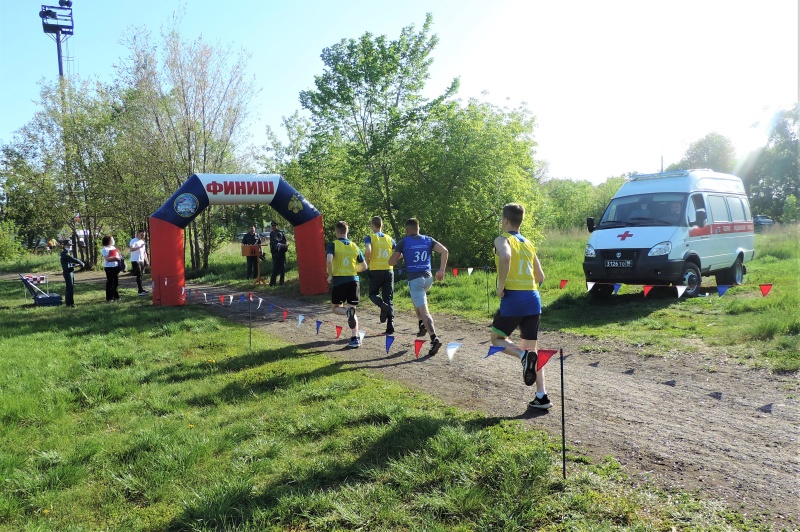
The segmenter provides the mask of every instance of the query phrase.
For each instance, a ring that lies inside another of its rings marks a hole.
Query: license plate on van
[[[632,268],[632,260],[605,260],[605,267]]]

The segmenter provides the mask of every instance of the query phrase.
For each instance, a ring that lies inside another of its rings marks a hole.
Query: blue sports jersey
[[[431,276],[431,258],[432,250],[438,242],[431,237],[424,235],[407,236],[399,241],[396,246],[395,251],[401,253],[403,256],[406,267],[408,280],[412,280],[420,277],[427,277]]]

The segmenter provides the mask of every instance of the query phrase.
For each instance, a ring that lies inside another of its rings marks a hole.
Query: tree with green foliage
[[[730,139],[716,132],[712,132],[690,145],[681,161],[667,166],[666,171],[697,169],[705,168],[719,172],[732,173],[736,165],[736,156],[735,149]]]
[[[800,102],[790,109],[785,109],[777,112],[771,122],[771,128],[766,147],[755,154],[748,163],[747,169],[742,175],[754,212],[778,219],[782,217],[785,203],[789,196],[800,197]]]
[[[131,55],[120,69],[121,84],[135,89],[135,103],[141,109],[136,115],[141,122],[135,130],[137,134],[152,139],[145,144],[151,150],[145,155],[161,165],[161,171],[171,190],[177,188],[194,173],[238,173],[243,165],[235,153],[237,140],[244,134],[248,105],[255,93],[252,78],[246,77],[247,57],[244,52],[235,53],[230,48],[214,47],[200,38],[190,41],[183,39],[178,29],[179,21],[177,17],[163,33],[160,46],[153,46],[147,32],[133,33],[127,40]],[[207,268],[210,252],[229,237],[221,228],[223,220],[213,207],[205,210],[188,227],[186,236],[192,268]]]
[[[422,95],[432,61],[431,54],[439,39],[431,34],[432,16],[428,14],[420,32],[415,32],[413,25],[405,27],[397,40],[390,40],[385,36],[374,37],[370,32],[357,39],[345,39],[323,50],[321,55],[325,69],[322,75],[315,76],[315,89],[300,92],[301,105],[312,113],[315,134],[327,139],[341,138],[346,148],[347,171],[340,179],[352,180],[355,189],[367,204],[377,201],[375,210],[386,216],[395,234],[399,232],[395,207],[395,183],[398,178],[398,159],[406,143],[411,140],[433,109],[457,91],[458,79],[454,80],[444,94],[428,102]]]
[[[784,223],[795,223],[800,221],[800,210],[798,207],[798,201],[796,195],[790,194],[786,199],[784,203],[783,213],[780,220]]]
[[[16,259],[18,257],[22,254],[22,247],[18,241],[16,227],[13,222],[9,220],[0,221],[0,261],[4,261]]]

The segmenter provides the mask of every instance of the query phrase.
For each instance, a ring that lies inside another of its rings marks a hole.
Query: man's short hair
[[[414,219],[413,217],[406,220],[405,225],[406,228],[411,230],[413,234],[418,234],[419,232],[419,222],[415,217]]]
[[[345,233],[345,234],[349,231],[349,227],[346,221],[338,221],[335,226],[335,229],[337,233]]]
[[[524,217],[525,211],[524,207],[520,204],[516,203],[510,203],[503,206],[502,216],[508,220],[512,225],[517,226],[521,225]]]
[[[382,228],[383,222],[381,217],[379,216],[373,216],[371,219],[371,225],[378,228],[378,229]]]

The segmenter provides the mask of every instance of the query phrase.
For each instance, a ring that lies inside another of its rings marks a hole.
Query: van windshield
[[[651,193],[613,198],[606,209],[597,227],[599,229],[629,226],[687,226],[686,211],[687,195],[679,193]]]

